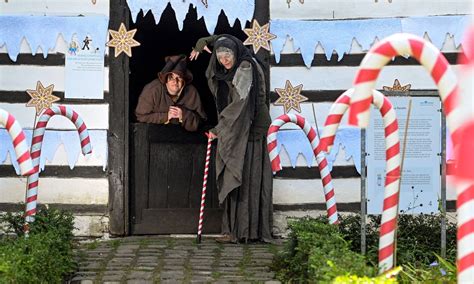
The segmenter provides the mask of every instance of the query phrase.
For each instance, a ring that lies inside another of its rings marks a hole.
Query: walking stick
[[[201,201],[200,211],[199,215],[198,228],[197,239],[197,243],[201,243],[201,238],[203,223],[203,219],[205,203],[207,185],[207,181],[209,170],[209,166],[211,151],[212,138],[209,133],[205,133],[208,138],[207,148],[206,155],[204,173],[202,190]]]

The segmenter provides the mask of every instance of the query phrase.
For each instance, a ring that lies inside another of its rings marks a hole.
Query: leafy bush
[[[361,277],[354,275],[349,275],[339,276],[334,279],[333,284],[387,284],[398,283],[396,276],[401,272],[402,268],[401,267],[397,267],[383,274],[376,277],[369,277],[365,276]]]
[[[440,253],[441,247],[441,216],[424,214],[414,215],[403,215],[399,215],[397,237],[397,265],[409,264],[417,266],[427,266],[438,258],[434,255]],[[360,252],[360,237],[361,233],[360,222],[360,215],[340,216],[340,231],[343,236],[351,245],[350,247],[352,251]],[[366,236],[367,258],[374,264],[378,264],[378,248],[379,238],[380,216],[375,216],[369,215],[366,227]],[[451,222],[447,222],[446,229],[446,245],[447,249],[446,258],[449,261],[454,262],[456,258],[456,224]],[[322,220],[322,218],[317,219]]]
[[[276,273],[278,279],[284,282],[307,282],[330,281],[339,275],[351,274],[360,276],[367,275],[375,275],[375,269],[367,265],[364,257],[354,252],[350,251],[348,243],[342,238],[338,230],[337,226],[327,224],[327,220],[315,220],[307,217],[289,223],[290,232],[288,241],[283,251],[277,255],[272,265]]]
[[[52,208],[48,209],[39,209],[35,217],[35,221],[29,225],[31,234],[43,233],[51,231],[56,231],[60,233],[65,242],[73,239],[73,232],[74,226],[73,224],[74,218],[71,212]],[[25,219],[22,211],[14,213],[9,212],[0,217],[0,222],[6,223],[6,233],[13,233],[20,237],[25,235],[23,229],[24,229]]]
[[[356,215],[341,216],[339,226],[329,225],[326,217],[321,217],[314,219],[307,217],[289,222],[289,238],[284,249],[274,260],[272,267],[276,272],[277,278],[284,282],[327,282],[332,281],[336,283],[396,283],[395,278],[379,277],[371,278],[377,272],[380,216],[369,216],[366,228],[367,260],[360,253],[360,216]],[[397,264],[401,266],[401,271],[397,276],[397,280],[401,283],[411,283],[415,282],[430,283],[456,283],[456,268],[454,264],[456,253],[456,224],[447,221],[447,260],[443,259],[436,254],[440,252],[440,231],[441,217],[434,215],[401,215],[398,222],[399,226],[397,241]]]
[[[418,268],[410,264],[403,265],[403,269],[398,277],[400,283],[412,283],[416,282],[421,283],[456,283],[457,278],[456,271],[456,265],[449,261],[443,259],[439,256],[437,256],[438,260],[432,263],[427,267],[422,268]]]
[[[73,217],[71,213],[53,209],[45,209],[38,212],[35,222],[31,224],[28,237],[24,236],[23,228],[24,220],[21,213],[7,214],[0,218],[0,222],[6,222],[7,231],[16,233],[16,237],[6,237],[0,241],[0,283],[60,283],[66,275],[74,271],[75,265],[73,258]]]

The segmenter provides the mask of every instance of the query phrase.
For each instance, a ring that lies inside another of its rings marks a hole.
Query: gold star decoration
[[[405,92],[410,91],[411,85],[412,84],[408,84],[402,87],[398,79],[395,79],[394,83],[392,87],[388,86],[383,86],[383,90],[386,91],[390,91]]]
[[[270,45],[269,41],[277,37],[273,34],[269,33],[269,22],[261,27],[258,22],[254,18],[252,28],[244,29],[244,33],[249,37],[242,43],[245,45],[252,45],[255,53],[257,53],[261,47],[266,50],[270,51]]]
[[[37,81],[36,90],[31,90],[29,89],[25,91],[30,95],[31,98],[26,105],[28,107],[34,106],[36,110],[36,114],[39,115],[43,110],[48,108],[52,106],[52,103],[60,100],[60,98],[56,96],[52,95],[53,90],[55,86],[52,84],[45,88],[40,81]]]
[[[301,84],[295,87],[293,87],[290,81],[286,79],[285,87],[284,89],[276,88],[275,89],[279,96],[279,97],[274,103],[274,105],[282,105],[284,108],[284,112],[287,113],[292,109],[296,110],[296,111],[301,113],[300,103],[308,100],[308,98],[299,94],[304,86]]]
[[[136,46],[140,46],[140,43],[133,39],[137,29],[132,29],[134,30],[127,31],[124,23],[121,23],[118,31],[110,30],[109,29],[109,33],[112,38],[109,42],[106,43],[106,46],[115,47],[115,58],[123,52],[132,58],[132,52],[131,48]]]

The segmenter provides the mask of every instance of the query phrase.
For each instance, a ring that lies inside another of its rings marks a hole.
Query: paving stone
[[[116,263],[129,263],[133,261],[133,257],[123,257],[115,256],[115,257],[109,260],[109,262]]]
[[[113,256],[115,257],[120,258],[133,258],[137,255],[136,254],[132,252],[130,253],[117,253]]]
[[[181,278],[177,279],[179,278],[175,279],[162,279],[161,278],[160,283],[165,284],[173,284],[180,283],[184,280]]]
[[[240,268],[238,267],[223,267],[221,266],[216,268],[217,271],[226,273],[231,272],[240,272]]]
[[[244,279],[244,277],[243,276],[233,275],[221,275],[219,279],[219,280],[230,281],[243,281]]]
[[[73,284],[92,284],[94,283],[93,280],[86,278],[76,278],[76,277],[72,279],[70,283]]]
[[[103,274],[104,276],[108,276],[117,275],[122,276],[126,274],[126,271],[122,270],[116,271],[110,270],[106,270],[108,271],[104,271]]]
[[[176,276],[184,276],[184,272],[179,270],[175,271],[168,270],[166,271],[161,271],[160,276],[163,280],[164,277],[165,279],[176,278]]]
[[[92,262],[90,263],[85,266],[84,265],[84,270],[97,270],[102,267],[102,263],[94,262]]]
[[[118,248],[118,250],[134,250],[139,248],[139,245],[127,244],[121,244]]]
[[[188,283],[224,283],[235,282],[242,283],[249,281],[261,283],[278,284],[279,281],[273,280],[274,274],[268,267],[272,262],[274,255],[269,249],[277,250],[282,249],[282,246],[259,244],[244,245],[240,244],[217,245],[213,239],[204,239],[201,244],[195,245],[194,238],[172,239],[159,236],[150,237],[129,237],[122,239],[116,251],[110,243],[105,242],[93,250],[81,250],[75,252],[82,255],[77,257],[80,271],[74,275],[75,283],[80,283],[84,280],[95,280],[98,272],[94,271],[105,267],[101,280],[105,282],[117,283],[126,278],[128,283],[153,283],[153,279],[162,283],[183,283],[185,278]],[[243,272],[241,266],[245,255],[245,266]],[[154,271],[159,269],[159,275]],[[172,249],[168,246],[172,244]]]
[[[153,248],[154,249],[163,249],[167,247],[167,245],[165,244],[150,244],[146,247],[149,249]]]
[[[123,277],[124,276],[119,274],[115,274],[113,275],[105,275],[102,277],[102,281],[116,281],[120,282]]]
[[[127,275],[127,279],[143,279],[148,280],[152,278],[153,276],[153,272],[143,271],[133,271]]]
[[[179,271],[177,270],[184,271],[185,269],[185,267],[183,266],[167,265],[165,265],[161,267],[162,271]]]
[[[214,278],[210,277],[193,277],[190,279],[190,283],[206,283],[210,282],[214,280]]]
[[[212,275],[212,271],[193,271],[193,276],[203,276],[210,275],[208,276]]]
[[[126,284],[152,284],[155,283],[151,280],[148,280],[140,279],[138,280],[127,280]]]
[[[145,266],[139,265],[141,266],[136,266],[132,269],[135,271],[153,271],[155,268],[155,266]]]
[[[174,265],[178,266],[180,265],[184,265],[185,261],[185,259],[164,259],[164,264],[167,265]]]
[[[149,262],[156,261],[159,259],[155,256],[138,256],[137,261],[140,262]]]
[[[194,271],[205,271],[212,270],[212,266],[210,265],[191,265],[191,269]]]

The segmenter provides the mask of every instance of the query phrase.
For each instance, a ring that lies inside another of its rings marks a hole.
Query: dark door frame
[[[124,53],[117,57],[113,57],[114,49],[109,49],[108,63],[109,69],[109,94],[108,98],[109,112],[108,149],[108,169],[109,191],[108,207],[109,219],[109,232],[113,235],[121,236],[130,234],[129,215],[129,122],[129,59]],[[129,9],[125,0],[115,0],[110,2],[110,10],[109,29],[117,30],[122,22],[129,28]],[[254,18],[261,24],[269,22],[269,0],[255,0],[255,7]],[[262,50],[256,56],[263,62],[267,83],[269,87],[269,61],[270,55],[268,51]]]

